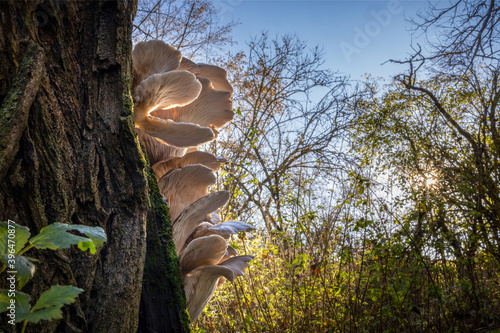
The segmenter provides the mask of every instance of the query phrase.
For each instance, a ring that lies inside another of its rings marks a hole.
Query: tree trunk
[[[137,0],[105,1],[72,1],[52,0],[44,1],[0,1],[0,221],[9,219],[29,227],[33,237],[43,227],[54,222],[100,226],[106,231],[108,239],[94,256],[74,248],[56,251],[31,249],[26,255],[40,259],[34,278],[22,289],[35,299],[52,285],[72,285],[85,289],[74,304],[64,307],[64,319],[28,324],[27,332],[137,332],[144,266],[146,255],[146,221],[154,221],[163,231],[161,243],[154,254],[163,251],[162,261],[169,264],[168,275],[160,277],[166,282],[154,291],[170,302],[163,305],[171,316],[162,319],[166,331],[186,331],[185,303],[175,251],[171,252],[171,236],[165,205],[158,193],[148,187],[149,166],[142,153],[134,129],[130,88],[132,80],[131,53],[131,30]],[[0,331],[11,331],[12,327],[1,318]],[[148,265],[151,275],[155,274],[155,266]],[[148,231],[156,229],[148,222]],[[154,210],[150,210],[150,202],[154,203]]]

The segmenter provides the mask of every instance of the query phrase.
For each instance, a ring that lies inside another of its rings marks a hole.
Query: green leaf
[[[31,262],[38,260],[22,256],[14,255],[9,259],[10,255],[2,254],[1,253],[0,257],[7,266],[11,271],[16,271],[16,277],[19,282],[19,290],[33,277],[35,270],[35,265]]]
[[[89,249],[95,253],[95,247],[101,245],[107,239],[103,229],[100,227],[92,227],[81,225],[71,225],[59,223],[54,223],[46,227],[42,228],[41,232],[30,240],[30,243],[34,246],[41,249],[61,249],[70,247],[72,245],[84,243],[78,247],[83,250]],[[68,232],[74,230],[84,234],[90,238],[87,238],[75,235]],[[93,242],[93,247],[89,245],[89,242]]]
[[[15,322],[17,323],[23,321],[30,310],[30,301],[31,299],[29,295],[22,292],[16,291],[11,292],[5,288],[0,291],[0,313],[6,312],[6,311],[10,312],[11,309],[7,308],[12,305],[11,301],[12,297],[10,297],[15,295],[14,300],[15,298]],[[14,295],[11,294],[14,293]]]
[[[42,294],[32,310],[33,311],[40,309],[57,306],[60,306],[73,303],[75,301],[75,297],[83,291],[83,289],[71,286],[62,286],[57,285],[53,286]]]
[[[28,240],[30,236],[29,228],[19,225],[13,222],[0,222],[0,254],[9,254],[9,253],[9,249],[14,249],[14,253],[10,253],[11,254],[16,254],[22,249],[23,249]],[[9,239],[9,235],[14,235],[12,236]],[[9,233],[9,229],[11,230]]]
[[[27,320],[28,322],[37,323],[41,320],[46,320],[61,319],[63,318],[62,313],[62,305],[55,307],[51,307],[36,311],[37,312],[30,312],[22,316],[21,320]],[[18,322],[17,317],[17,313],[16,316],[16,322]]]
[[[30,302],[31,299],[29,295],[21,292],[15,291],[15,323],[26,321],[36,323],[42,320],[62,319],[62,312],[61,310],[64,305],[73,303],[76,296],[84,290],[71,286],[57,286],[52,286],[52,287],[41,295],[35,306],[31,309]],[[11,303],[11,298],[8,290],[3,289],[0,293],[0,313],[8,311],[8,307]]]
[[[93,227],[82,225],[69,225],[69,226],[72,230],[76,230],[84,234],[88,237],[93,241],[95,247],[98,247],[102,245],[107,239],[107,237],[104,231],[101,227]]]

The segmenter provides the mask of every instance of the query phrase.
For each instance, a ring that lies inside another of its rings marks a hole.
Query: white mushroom
[[[171,119],[177,122],[186,122],[198,124],[202,126],[219,128],[233,119],[234,113],[232,110],[231,92],[215,90],[209,79],[205,78],[198,78],[202,85],[202,89],[198,98],[186,106],[175,108],[157,110],[152,114],[163,119]]]
[[[235,256],[239,254],[239,253],[236,249],[231,246],[228,246],[226,251],[226,255],[229,257]]]
[[[190,205],[197,200],[208,194],[208,186],[215,184],[216,180],[215,176],[211,169],[200,164],[190,165],[171,170],[158,181],[158,185],[161,193],[167,198],[169,204],[171,219],[174,220],[178,217],[182,210]]]
[[[232,257],[238,255],[239,253],[237,250],[232,247],[228,245],[226,251],[226,252],[222,258],[218,263],[219,264],[220,264]],[[223,276],[222,275],[219,279],[217,286],[218,287],[222,286],[226,281],[226,278]]]
[[[217,235],[209,235],[211,236],[201,237],[190,242],[179,258],[181,266],[181,272],[185,274],[201,266],[214,265],[220,261],[226,252],[227,246],[225,239]]]
[[[181,61],[180,66],[177,70],[186,70],[200,77],[208,78],[212,82],[213,86],[216,90],[227,91],[231,93],[234,91],[227,79],[227,72],[223,69],[217,66],[205,64],[197,64],[192,61],[188,59],[183,57]]]
[[[179,168],[186,165],[195,164],[201,164],[206,166],[210,168],[215,171],[219,170],[221,164],[227,163],[227,160],[223,158],[217,157],[209,153],[200,151],[193,151],[182,156],[176,157],[172,157],[155,163],[152,167],[158,180],[160,178],[170,170],[175,168]]]
[[[170,210],[173,238],[180,261],[188,308],[192,321],[196,320],[217,286],[223,284],[227,278],[233,283],[236,277],[242,275],[253,256],[235,256],[239,253],[225,241],[233,233],[255,230],[254,226],[238,221],[221,222],[220,209],[229,199],[230,195],[227,191],[208,193],[208,187],[215,184],[216,179],[214,174],[226,160],[198,150],[197,146],[215,139],[218,134],[218,129],[233,118],[231,94],[233,90],[227,79],[227,71],[216,66],[195,63],[181,56],[180,52],[173,47],[161,41],[139,42],[133,50],[134,74],[133,90],[134,106],[134,120],[139,140],[146,152],[157,177],[160,191]]]
[[[174,47],[159,40],[151,40],[153,41],[140,42],[135,46],[132,52],[132,56],[134,68],[134,87],[141,83],[142,80],[154,74],[163,73],[176,70],[180,65],[182,56],[180,51],[179,51]]]
[[[177,71],[160,74],[155,74],[142,81],[136,88],[134,98],[135,105],[134,112],[134,120],[136,127],[140,128],[150,135],[161,139],[172,146],[183,147],[195,146],[213,140],[215,137],[214,133],[210,128],[188,123],[177,123],[171,120],[166,120],[151,116],[150,113],[158,108],[167,108],[181,106],[190,103],[197,98],[201,89],[201,85],[194,75],[186,71]]]
[[[220,215],[220,209],[218,209],[210,214],[210,216],[206,219],[213,224],[221,223],[222,219]]]
[[[250,261],[255,257],[248,255],[244,255],[231,258],[218,265],[201,266],[185,275],[183,280],[185,289],[188,311],[192,322],[194,322],[201,313],[203,309],[212,295],[219,279],[221,275],[233,283],[236,277],[243,275],[244,269],[248,267]]]
[[[201,228],[197,229],[193,236],[194,239],[205,236],[214,234],[219,235],[227,239],[231,234],[235,234],[241,232],[247,232],[255,230],[255,227],[243,222],[239,221],[227,221],[212,225],[206,228]]]
[[[164,143],[163,141],[148,134],[144,131],[138,128],[135,128],[138,137],[141,144],[144,148],[149,159],[150,165],[153,165],[159,161],[178,156],[183,156],[187,148],[180,148],[169,145]]]
[[[224,205],[229,199],[230,194],[226,191],[220,191],[218,192],[214,192],[207,195],[196,201],[184,209],[176,219],[172,222],[172,232],[175,245],[177,250],[177,254],[179,254],[185,245],[186,241],[196,228],[203,222],[203,218],[207,215],[207,213],[216,209]]]

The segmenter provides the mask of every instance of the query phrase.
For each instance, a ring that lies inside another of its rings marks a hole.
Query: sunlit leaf
[[[92,253],[95,253],[95,247],[101,245],[106,239],[106,235],[101,227],[92,227],[80,225],[71,225],[59,223],[55,223],[43,228],[39,234],[31,239],[30,242],[33,246],[43,249],[47,248],[52,249],[61,249],[70,247],[72,245],[84,243],[78,247],[83,250],[90,249]],[[89,238],[78,236],[70,233],[67,231],[77,231],[84,234]],[[93,242],[93,247],[89,245],[89,242]]]
[[[22,249],[23,249],[28,240],[30,236],[30,232],[28,228],[17,224],[12,222],[0,222],[0,254],[16,254]],[[14,249],[14,253],[9,252],[9,249]],[[8,237],[12,234],[13,236]],[[9,233],[9,229],[11,230]]]

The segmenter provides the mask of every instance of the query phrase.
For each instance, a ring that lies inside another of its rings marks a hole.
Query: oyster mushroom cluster
[[[200,150],[196,147],[213,140],[219,135],[217,129],[233,119],[232,102],[232,88],[228,82],[225,70],[215,66],[195,63],[183,57],[177,49],[161,41],[154,40],[137,44],[132,52],[134,67],[133,97],[134,101],[134,120],[139,139],[146,151],[158,182],[159,188],[170,209],[173,237],[180,262],[188,309],[192,322],[198,317],[218,286],[228,280],[232,282],[243,273],[253,256],[246,255],[238,256],[238,252],[226,243],[231,234],[252,231],[255,227],[240,221],[221,221],[220,208],[229,200],[229,191],[216,191],[209,193],[209,187],[216,183],[215,173],[226,160]]]

